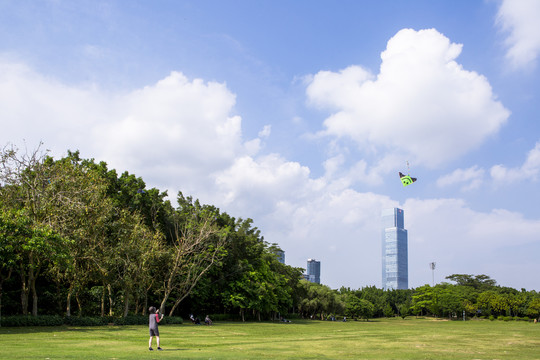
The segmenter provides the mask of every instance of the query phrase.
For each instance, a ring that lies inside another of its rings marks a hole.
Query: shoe
[[[149,347],[149,351],[153,351],[153,348],[151,347]]]
[[[160,347],[157,348],[158,351],[162,351],[163,349]]]

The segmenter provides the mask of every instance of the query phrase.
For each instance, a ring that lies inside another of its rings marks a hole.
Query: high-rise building
[[[311,282],[320,284],[320,261],[318,261],[314,259],[308,259],[307,262],[307,280]]]
[[[396,208],[386,209],[382,211],[382,285],[383,289],[408,289],[408,235],[407,231],[404,227],[404,213],[402,209]]]
[[[280,263],[285,264],[285,252],[282,250],[277,250],[276,253],[278,260]]]

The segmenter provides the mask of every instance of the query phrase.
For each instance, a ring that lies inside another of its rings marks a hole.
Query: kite
[[[404,175],[403,173],[399,172],[399,174],[401,181],[403,184],[403,186],[407,186],[411,184],[417,180],[417,178],[413,178],[409,175]]]
[[[402,183],[404,187],[409,185],[416,181],[417,179],[418,178],[413,178],[409,175],[404,175],[403,173],[399,172],[399,175]],[[407,160],[407,167],[409,171],[409,163]]]

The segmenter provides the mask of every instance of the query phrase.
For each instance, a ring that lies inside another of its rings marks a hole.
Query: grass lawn
[[[178,325],[161,325],[160,329],[163,351],[148,351],[148,330],[147,326],[63,327],[0,328],[0,359],[232,359],[442,359],[540,359],[540,325],[527,322],[477,321],[452,321],[408,318],[404,319],[380,319],[367,322],[336,322],[299,320],[292,323],[254,323],[220,322],[212,326]]]

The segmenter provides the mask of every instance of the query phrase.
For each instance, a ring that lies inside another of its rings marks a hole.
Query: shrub
[[[21,315],[23,316],[6,316],[2,317],[1,325],[5,327],[10,327],[33,326],[59,326],[64,324],[63,317],[55,315],[27,316]]]
[[[490,321],[494,321],[495,319],[496,318],[492,315],[490,315],[489,318]]]
[[[160,323],[168,324],[183,324],[183,318],[179,316],[173,316],[169,317],[167,316],[163,318],[162,322],[159,323],[162,324]],[[212,316],[211,318],[213,319]]]
[[[238,314],[210,314],[209,316],[214,322],[217,321],[236,321],[241,320],[241,316]],[[201,318],[201,321],[205,320],[203,319],[205,318]],[[288,319],[288,316],[284,316],[287,317]]]
[[[59,326],[63,325],[84,327],[91,326],[103,326],[112,323],[115,325],[148,325],[148,316],[138,315],[133,315],[126,317],[115,318],[109,317],[79,317],[75,316],[67,317],[63,317],[55,315],[29,316],[22,316],[3,316],[1,319],[1,326],[6,327],[44,326]],[[166,324],[182,324],[183,320],[182,317],[164,317],[161,323]]]
[[[98,326],[107,325],[108,323],[108,318],[106,317],[76,317],[70,316],[72,317],[65,317],[64,321],[66,325],[75,326]]]
[[[512,319],[512,317],[508,316],[504,316],[503,319],[503,321],[508,322],[506,321],[511,321]]]
[[[115,326],[116,325],[143,325],[148,324],[148,316],[140,315],[130,315],[126,317],[115,318],[113,322]]]

